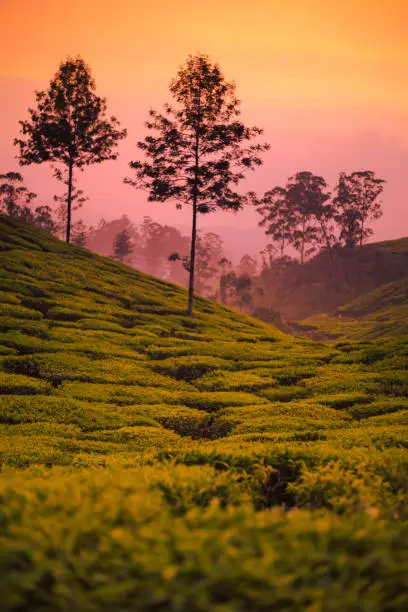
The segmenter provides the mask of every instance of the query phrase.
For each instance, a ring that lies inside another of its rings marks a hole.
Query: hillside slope
[[[407,609],[408,531],[406,497],[408,490],[408,342],[399,339],[331,346],[288,336],[265,324],[200,298],[194,319],[185,317],[186,294],[183,290],[76,247],[69,246],[8,218],[0,221],[0,458],[4,469],[0,475],[0,596],[3,611],[105,610],[190,611],[297,610],[368,610],[375,612]]]
[[[363,295],[373,291],[381,286],[406,277],[408,268],[408,238],[396,240],[367,244],[361,248],[351,249],[334,249],[332,261],[328,258],[327,253],[323,252],[304,264],[292,263],[282,269],[278,267],[265,270],[262,275],[270,306],[280,312],[285,320],[300,320],[320,313],[333,314],[338,307],[345,305]]]
[[[294,330],[309,337],[333,339],[371,340],[375,339],[408,336],[408,276],[395,282],[383,285],[373,291],[363,295],[347,304],[338,308],[333,316],[321,314],[311,317],[293,326]]]

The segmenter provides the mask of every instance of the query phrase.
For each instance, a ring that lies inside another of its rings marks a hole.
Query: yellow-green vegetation
[[[408,570],[408,339],[403,337],[325,344],[283,334],[270,326],[198,297],[196,317],[186,318],[184,290],[78,248],[70,246],[5,217],[0,222],[0,390],[0,599],[2,612],[127,610],[192,612],[301,611],[405,612],[408,608],[407,574]]]
[[[294,327],[301,333],[305,333],[311,336],[325,336],[329,339],[370,340],[382,338],[408,336],[408,276],[396,281],[381,286],[375,290],[364,295],[343,306],[337,308],[336,313],[332,316],[325,314],[316,315],[302,321]]]

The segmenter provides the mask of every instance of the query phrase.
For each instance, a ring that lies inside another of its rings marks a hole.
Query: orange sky
[[[0,41],[0,130],[3,137],[0,155],[1,171],[17,168],[11,141],[18,134],[17,121],[25,117],[27,107],[33,103],[33,90],[45,87],[66,55],[80,54],[92,68],[99,93],[107,97],[109,109],[117,115],[129,132],[129,138],[121,144],[121,155],[118,161],[87,170],[80,180],[91,199],[82,215],[93,222],[100,217],[111,218],[123,212],[138,221],[143,214],[150,214],[160,220],[188,223],[189,214],[175,213],[171,205],[147,204],[145,196],[121,184],[129,160],[135,157],[135,141],[144,135],[143,123],[149,106],[160,107],[168,98],[168,83],[189,53],[204,52],[219,62],[228,80],[235,80],[245,120],[263,127],[271,148],[264,165],[248,182],[249,187],[263,190],[279,183],[298,170],[309,169],[333,182],[339,170],[372,169],[388,181],[384,198],[384,218],[377,226],[378,238],[408,235],[407,175],[408,157],[408,11],[405,0],[285,0],[210,0],[200,3],[193,0],[157,0],[149,2],[138,0],[70,0],[69,4],[50,0],[0,0],[0,20],[3,26]],[[23,168],[28,183],[46,201],[57,189],[46,168]],[[257,221],[249,211],[239,215],[212,216],[205,224],[255,225]]]

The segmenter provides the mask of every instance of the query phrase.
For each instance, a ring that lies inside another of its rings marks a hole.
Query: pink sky
[[[249,174],[241,189],[254,189],[260,193],[278,184],[284,184],[289,176],[300,170],[308,170],[323,175],[332,186],[339,171],[371,169],[387,181],[383,195],[384,217],[374,225],[376,240],[408,236],[408,42],[408,10],[403,1],[374,2],[358,1],[289,0],[285,3],[272,0],[232,0],[197,2],[184,0],[147,2],[133,0],[70,2],[68,11],[62,11],[61,5],[50,0],[0,0],[0,16],[3,26],[0,41],[0,128],[2,136],[0,155],[1,172],[19,169],[13,140],[18,134],[18,120],[26,117],[27,108],[34,103],[34,90],[45,88],[66,55],[81,55],[92,68],[99,94],[107,97],[109,113],[115,114],[128,130],[128,138],[120,144],[118,161],[87,168],[80,176],[80,185],[91,199],[80,214],[90,224],[103,217],[108,220],[126,214],[137,223],[147,214],[160,222],[183,226],[190,223],[190,211],[176,211],[172,204],[148,203],[146,195],[123,184],[121,179],[128,174],[128,162],[137,157],[135,143],[145,135],[144,123],[149,107],[159,108],[169,99],[168,84],[189,53],[206,52],[220,64],[227,79],[235,80],[245,122],[265,128],[264,139],[272,145],[261,169]],[[49,203],[59,187],[44,164],[22,169],[27,185],[39,195],[38,202]],[[214,214],[200,219],[201,227],[226,226],[256,232],[257,216],[251,209],[237,214]]]

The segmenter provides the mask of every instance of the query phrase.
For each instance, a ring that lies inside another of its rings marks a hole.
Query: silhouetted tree
[[[302,171],[289,178],[288,182],[285,188],[277,186],[264,194],[263,198],[259,200],[252,194],[252,200],[262,218],[259,225],[265,227],[265,234],[272,237],[272,242],[279,252],[282,260],[285,254],[285,250],[288,245],[293,246],[300,254],[300,263],[304,263],[306,257],[314,252],[319,244],[324,243],[330,250],[333,242],[332,220],[333,212],[328,202],[330,194],[327,190],[327,185],[323,177],[315,175],[307,171]]]
[[[213,232],[203,233],[198,232],[197,236],[196,251],[196,279],[195,288],[198,294],[204,296],[208,296],[216,288],[218,284],[219,268],[218,263],[223,256],[223,242],[219,235]]]
[[[82,247],[86,247],[87,241],[89,231],[86,225],[82,219],[81,219],[72,225],[72,235],[71,239],[72,243],[76,245]]]
[[[43,205],[35,208],[34,212],[33,225],[49,233],[54,234],[56,233],[56,224],[53,216],[53,212],[51,208],[47,205]]]
[[[175,249],[183,251],[185,244],[185,240],[181,234],[176,228],[166,225],[162,225],[148,217],[144,217],[143,223],[140,229],[142,248],[142,252],[144,260],[144,269],[151,274],[165,278],[170,271],[167,269],[168,255]]]
[[[122,215],[122,217],[108,222],[102,219],[95,228],[88,229],[87,238],[87,245],[89,249],[106,256],[112,256],[112,245],[117,234],[126,229],[131,236],[135,247],[133,252],[133,256],[136,252],[139,255],[140,236],[130,219],[126,215]]]
[[[270,236],[279,251],[281,259],[284,256],[285,250],[292,240],[296,222],[296,217],[294,207],[288,197],[286,189],[280,187],[276,187],[266,192],[261,200],[253,196],[253,201],[257,208],[257,212],[263,217],[258,226],[265,227],[265,234]]]
[[[225,305],[232,305],[234,301],[236,294],[236,288],[237,276],[234,270],[229,270],[221,275],[219,283],[220,291],[219,289],[221,303]]]
[[[373,234],[373,230],[366,225],[369,221],[377,219],[382,216],[381,202],[377,199],[383,191],[384,180],[376,178],[374,171],[356,171],[350,174],[340,173],[339,180],[335,190],[337,194],[333,202],[334,208],[334,217],[340,228],[340,240],[348,247],[362,246],[366,238]]]
[[[77,181],[75,177],[72,177],[71,187],[70,191],[71,195],[71,202],[70,209],[71,213],[70,228],[70,241],[80,246],[85,246],[82,244],[78,244],[78,236],[82,233],[84,223],[81,219],[75,222],[72,219],[72,213],[80,209],[90,199],[84,194],[83,190],[77,188]],[[62,195],[54,195],[53,199],[57,206],[56,211],[56,233],[60,238],[64,238],[66,235],[67,223],[67,211],[66,192]],[[68,187],[68,180],[65,179],[64,174],[59,168],[54,168],[54,177]]]
[[[91,75],[90,69],[81,57],[73,58],[69,57],[60,66],[58,71],[50,82],[49,90],[36,92],[37,109],[29,108],[30,120],[20,121],[22,138],[14,140],[20,149],[20,165],[28,165],[34,163],[39,164],[44,162],[61,163],[65,168],[67,187],[66,202],[67,206],[66,241],[70,242],[71,232],[71,212],[74,169],[82,169],[88,165],[116,158],[117,154],[112,152],[118,141],[126,136],[126,130],[120,130],[118,120],[114,117],[106,118],[106,100],[95,95],[95,83]]]
[[[212,290],[217,289],[219,270],[218,262],[223,255],[223,242],[219,235],[213,232],[203,233],[198,232],[196,243],[196,268],[195,289],[198,294],[202,296],[209,296],[216,297],[212,294]],[[181,255],[177,250],[169,255],[168,260],[172,262],[181,262],[182,266],[185,271],[190,272],[190,256],[186,255]]]
[[[253,297],[251,292],[253,280],[246,274],[240,275],[231,270],[221,276],[220,281],[220,297],[221,303],[236,307],[243,311],[248,312],[253,301]]]
[[[149,191],[149,201],[161,201],[174,200],[178,209],[187,204],[192,206],[192,225],[189,272],[188,315],[192,316],[193,304],[197,225],[197,215],[209,213],[218,209],[229,210],[240,210],[245,199],[236,191],[236,186],[244,176],[245,170],[261,164],[260,154],[268,148],[266,144],[245,144],[263,132],[257,127],[247,128],[239,119],[239,102],[235,96],[235,85],[226,81],[218,65],[212,63],[208,55],[189,56],[185,65],[180,68],[176,78],[170,83],[170,90],[176,102],[176,107],[166,105],[163,114],[151,109],[146,127],[155,134],[147,136],[138,146],[148,160],[130,162],[130,167],[135,170],[135,179],[126,178],[124,182]]]
[[[33,209],[31,203],[38,195],[28,190],[23,184],[23,178],[21,174],[17,172],[9,172],[0,176],[0,212],[7,215],[20,219],[50,233],[56,232],[56,225],[53,218],[51,208],[45,205],[39,206]]]
[[[253,282],[251,278],[248,274],[236,275],[235,289],[236,293],[236,304],[239,309],[245,312],[249,312],[249,310],[253,302],[252,290]]]
[[[307,171],[303,171],[297,173],[289,179],[286,189],[286,195],[288,202],[288,209],[293,211],[295,223],[292,229],[291,242],[295,249],[299,251],[300,257],[300,263],[303,264],[307,256],[311,254],[316,250],[316,246],[320,241],[320,231],[322,227],[326,228],[325,213],[325,204],[330,198],[330,193],[326,191],[327,185],[323,178],[315,175]]]
[[[38,195],[30,191],[23,185],[23,178],[21,174],[17,172],[9,172],[4,174],[0,174],[0,212],[9,216],[21,218],[27,221],[32,221],[31,203]]]
[[[127,229],[124,229],[116,235],[114,242],[114,258],[121,262],[133,252],[133,246],[131,236]]]

